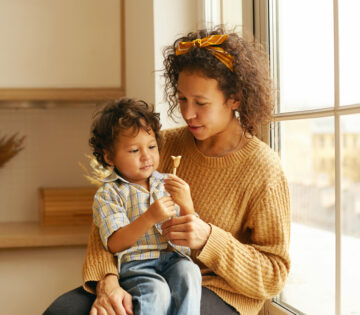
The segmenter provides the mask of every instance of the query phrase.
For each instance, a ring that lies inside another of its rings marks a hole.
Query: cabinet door
[[[1,40],[0,59],[0,100],[96,100],[116,98],[124,95],[124,5],[123,0],[109,0],[105,1],[91,0],[63,0],[59,1],[37,0],[0,0],[0,36]]]

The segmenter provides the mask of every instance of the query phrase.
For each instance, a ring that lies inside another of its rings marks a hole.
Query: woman
[[[287,183],[276,154],[255,136],[257,126],[270,121],[273,108],[273,92],[269,76],[266,56],[258,50],[255,43],[245,41],[235,33],[228,34],[220,27],[214,30],[194,32],[178,39],[164,51],[166,93],[169,104],[169,114],[173,115],[178,108],[186,123],[186,127],[164,131],[159,170],[166,173],[171,170],[171,155],[182,155],[181,164],[176,173],[190,185],[196,213],[200,216],[188,215],[171,219],[162,225],[164,237],[177,245],[187,246],[192,249],[192,258],[201,268],[203,289],[200,314],[258,314],[265,300],[278,294],[284,286],[289,270],[290,207]],[[97,296],[89,314],[131,314],[131,296],[119,287],[116,266],[112,256],[103,249],[97,230],[93,225],[83,272],[85,290],[96,290]],[[85,293],[79,289],[62,297],[69,303],[71,293],[76,301],[85,301]],[[90,300],[84,303],[89,308],[92,300],[89,294]]]

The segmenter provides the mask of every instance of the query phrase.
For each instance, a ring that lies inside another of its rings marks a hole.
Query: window
[[[282,293],[274,300],[276,307],[270,309],[270,314],[322,314],[331,315],[360,314],[360,306],[358,286],[360,279],[360,220],[359,216],[360,192],[360,149],[358,144],[360,135],[360,90],[359,86],[360,62],[360,41],[355,38],[360,26],[360,0],[277,0],[268,2],[268,14],[266,20],[269,31],[269,43],[273,75],[279,90],[279,96],[274,122],[271,128],[271,142],[273,147],[280,155],[289,183],[291,197],[292,219],[291,247],[292,267],[287,283]]]
[[[289,183],[292,212],[291,254],[292,258],[292,268],[283,292],[264,307],[262,314],[296,314],[337,315],[360,314],[360,305],[358,285],[360,281],[360,95],[360,42],[357,35],[360,28],[360,0],[258,0],[247,1],[229,0],[204,0],[207,4],[216,2],[221,13],[220,21],[229,26],[243,27],[247,33],[252,32],[255,38],[269,49],[272,74],[279,92],[274,121],[270,129],[270,145],[280,155]]]

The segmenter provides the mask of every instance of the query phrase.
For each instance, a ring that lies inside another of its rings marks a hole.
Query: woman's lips
[[[200,130],[200,129],[204,127],[200,126],[198,126],[188,125],[189,130],[192,132],[196,132]]]

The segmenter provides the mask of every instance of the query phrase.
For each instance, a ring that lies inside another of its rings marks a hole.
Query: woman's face
[[[217,80],[205,76],[198,73],[194,73],[183,71],[179,73],[178,86],[178,97],[181,113],[188,126],[190,131],[197,140],[202,141],[227,131],[231,121],[235,118],[233,110],[239,107],[239,102],[236,102],[231,98],[226,101],[224,93],[219,89]]]

